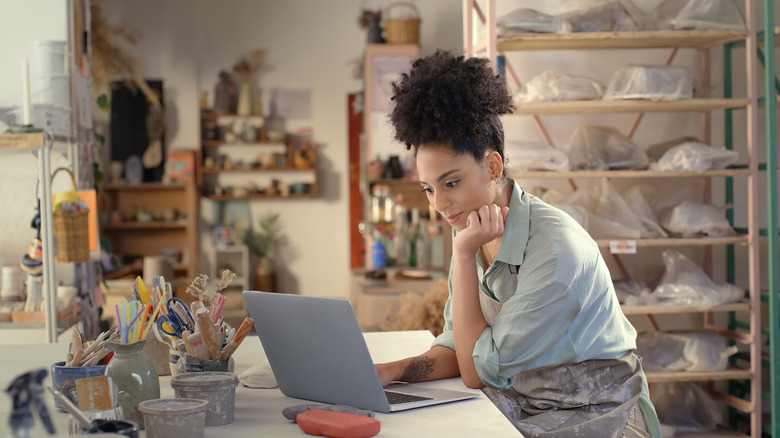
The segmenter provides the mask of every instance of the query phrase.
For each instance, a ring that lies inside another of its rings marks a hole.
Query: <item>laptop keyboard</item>
[[[396,404],[407,403],[419,401],[430,400],[433,398],[409,394],[401,393],[390,391],[384,391],[388,401],[390,405]]]

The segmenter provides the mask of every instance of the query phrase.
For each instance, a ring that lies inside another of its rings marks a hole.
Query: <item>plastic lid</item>
[[[236,374],[228,372],[195,372],[191,373],[179,374],[171,378],[171,387],[175,389],[201,389],[214,391],[235,388],[239,382]]]
[[[141,402],[138,406],[138,410],[144,414],[170,416],[177,415],[175,416],[204,412],[209,404],[208,400],[196,399],[191,399],[175,398],[173,399],[160,399],[148,400]]]

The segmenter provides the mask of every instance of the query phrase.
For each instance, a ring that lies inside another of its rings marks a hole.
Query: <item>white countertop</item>
[[[458,378],[420,384],[477,393],[478,397],[474,399],[389,414],[376,414],[382,425],[378,437],[471,437],[480,436],[503,437],[518,437],[522,436],[480,391],[466,388]],[[278,389],[252,389],[240,385],[236,390],[235,413],[234,422],[228,425],[205,428],[204,437],[309,437],[294,424],[282,416],[282,408],[309,402],[284,396]],[[67,344],[9,345],[0,357],[0,381],[3,391],[14,377],[27,371],[41,367],[50,371],[50,364],[65,359]],[[428,349],[434,337],[427,331],[405,331],[401,332],[373,332],[364,334],[374,362],[384,362],[422,353]],[[258,338],[252,335],[246,339],[235,353],[236,373],[240,373],[254,365],[264,362],[265,356]],[[46,393],[47,405],[57,427],[58,436],[67,436],[68,415],[54,408],[51,394]],[[4,392],[0,398],[0,436],[7,436],[9,429],[7,421],[11,406],[11,398]],[[160,380],[161,398],[174,398],[170,383],[170,376],[161,376]],[[41,437],[48,436],[39,424],[36,430]],[[45,384],[51,383],[48,377]]]

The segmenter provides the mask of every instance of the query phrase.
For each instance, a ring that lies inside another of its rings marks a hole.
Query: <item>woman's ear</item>
[[[491,177],[495,179],[503,177],[503,161],[499,153],[490,149],[486,157],[486,164],[489,170]]]

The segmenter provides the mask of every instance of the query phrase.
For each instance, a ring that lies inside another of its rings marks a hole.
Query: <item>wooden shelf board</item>
[[[675,438],[735,438],[742,437],[747,438],[750,436],[740,432],[723,428],[719,428],[713,431],[697,432],[687,432],[677,431],[675,434]]]
[[[229,143],[223,140],[214,140],[202,139],[201,144],[205,147],[217,147],[221,146],[228,147],[236,147],[259,146],[266,146],[279,145],[284,146],[285,144],[284,140],[262,140],[251,142],[244,141],[240,141],[232,143]]]
[[[44,145],[44,136],[42,132],[36,133],[0,134],[0,149],[42,149]]]
[[[701,309],[696,307],[690,306],[656,305],[622,305],[621,308],[625,315],[663,314],[703,313],[706,312],[750,312],[750,305],[746,302],[740,302],[721,305],[706,309]]]
[[[748,370],[733,367],[723,371],[691,371],[669,372],[645,371],[649,383],[687,382],[700,381],[740,380],[750,380],[753,374]]]
[[[780,48],[780,26],[776,26],[774,29],[774,41],[775,49],[776,49]],[[763,39],[760,35],[757,39],[757,45],[760,49],[764,47],[764,43]]]
[[[379,178],[375,179],[372,179],[366,182],[369,184],[375,184],[396,185],[415,185],[419,186],[419,182],[417,180],[413,180],[408,178]]]
[[[637,247],[651,247],[674,246],[703,246],[714,245],[741,244],[743,245],[748,243],[748,237],[743,235],[736,236],[716,237],[671,238],[641,239],[595,239],[599,247],[605,248],[609,248],[612,241],[635,241]]]
[[[560,115],[593,114],[633,113],[670,112],[706,112],[718,110],[739,108],[747,106],[749,100],[745,98],[714,98],[700,99],[684,99],[667,101],[645,100],[607,100],[534,102],[518,104],[513,111],[513,115]]]
[[[497,43],[498,51],[561,50],[621,49],[664,48],[705,48],[743,39],[747,36],[746,30],[682,30],[678,31],[644,31],[622,32],[579,32],[567,34],[533,34],[499,35]]]
[[[216,201],[246,200],[278,199],[284,200],[291,199],[308,199],[316,197],[316,193],[307,193],[305,194],[291,194],[288,196],[275,195],[255,194],[243,196],[217,195],[205,195],[206,198]]]
[[[750,175],[749,169],[722,169],[720,170],[711,170],[702,172],[684,171],[632,170],[596,170],[590,171],[586,170],[578,171],[528,171],[518,170],[509,172],[510,176],[517,179],[567,179],[590,178],[678,178],[707,177],[746,177]]]
[[[137,267],[133,265],[127,265],[122,267],[118,270],[114,272],[104,274],[104,279],[109,280],[119,279],[130,276],[140,276],[143,272],[143,268],[140,266]],[[188,266],[183,264],[177,264],[172,267],[176,273],[186,272],[188,270]]]
[[[103,224],[103,230],[107,231],[114,230],[141,230],[164,229],[183,229],[187,227],[188,223],[185,221],[170,222],[154,221],[148,222],[131,222],[113,223]]]
[[[145,184],[121,185],[105,185],[103,190],[110,191],[150,191],[179,190],[183,190],[187,188],[187,184],[175,184],[153,183],[143,183]]]
[[[317,169],[313,168],[301,169],[289,167],[281,168],[254,168],[236,167],[238,168],[222,169],[205,168],[201,169],[202,173],[207,174],[232,173],[260,173],[289,172],[310,173],[315,171]]]
[[[200,116],[202,120],[203,119],[229,118],[234,118],[247,119],[258,118],[262,119],[266,117],[260,114],[240,115],[234,113],[218,112],[209,111],[207,112],[201,112]]]

